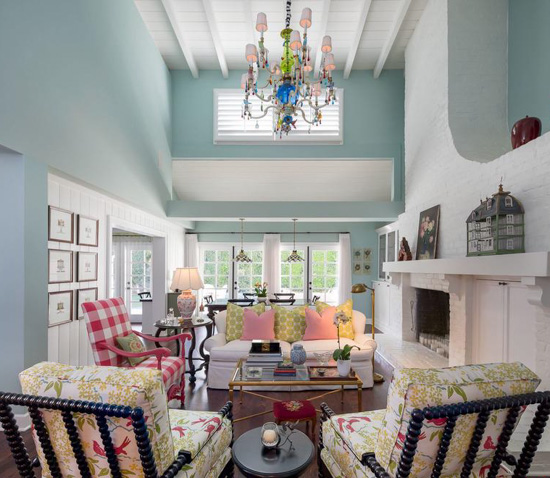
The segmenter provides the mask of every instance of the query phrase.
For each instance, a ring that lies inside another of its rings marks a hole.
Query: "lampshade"
[[[290,48],[293,50],[299,50],[302,46],[301,38],[300,36],[300,32],[297,30],[293,30],[290,37]]]
[[[248,80],[248,75],[247,73],[243,73],[241,77],[241,89],[245,89],[246,84]]]
[[[185,267],[183,268],[177,268],[174,273],[171,286],[170,287],[172,291],[179,290],[197,290],[205,287],[201,278],[197,267]]]
[[[267,19],[266,14],[260,11],[257,15],[256,26],[256,30],[259,32],[264,32],[268,30]]]
[[[361,293],[363,293],[367,291],[367,287],[365,284],[359,283],[353,285],[351,291],[352,294]]]
[[[331,36],[327,35],[325,37],[324,35],[322,42],[321,51],[324,53],[330,53],[332,50],[332,43]]]
[[[325,67],[324,65],[325,70],[330,71],[335,69],[336,67],[334,61],[334,56],[332,53],[328,53],[325,58]]]
[[[246,46],[245,55],[247,62],[251,63],[255,63],[257,60],[257,49],[255,45],[253,44],[247,44]]]
[[[312,23],[312,11],[311,9],[306,7],[302,11],[302,13],[301,18],[299,23],[302,28],[307,28],[311,27]]]
[[[321,96],[322,91],[321,90],[321,84],[319,83],[315,83],[313,86],[312,95],[316,97]]]

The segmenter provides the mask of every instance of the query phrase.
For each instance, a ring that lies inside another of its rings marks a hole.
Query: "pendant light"
[[[252,259],[244,252],[243,242],[244,228],[244,218],[240,218],[241,224],[241,247],[240,251],[236,256],[234,259],[234,262],[241,263],[251,263]]]
[[[286,260],[286,262],[293,263],[298,262],[302,262],[305,260],[297,253],[296,246],[296,223],[298,219],[292,219],[292,220],[294,224],[294,231],[293,236],[294,236],[292,253],[290,254]]]

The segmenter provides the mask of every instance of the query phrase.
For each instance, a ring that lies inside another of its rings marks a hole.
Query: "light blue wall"
[[[43,360],[47,359],[47,246],[47,195],[46,186],[47,170],[45,165],[25,158],[21,155],[0,146],[0,202],[3,206],[2,222],[6,225],[0,236],[0,309],[0,391],[19,391],[18,373],[26,367]]]
[[[338,232],[349,232],[351,236],[351,249],[371,247],[373,253],[372,262],[372,275],[352,275],[352,283],[362,282],[371,285],[371,281],[376,279],[377,257],[377,235],[375,230],[385,224],[382,223],[348,223],[344,222],[322,223],[303,222],[297,224],[297,242],[338,242]],[[239,234],[230,234],[240,232],[240,224],[235,222],[206,222],[197,222],[194,231],[199,234],[198,238],[199,242],[226,242],[238,244],[240,240]],[[292,224],[288,222],[247,222],[244,229],[248,232],[261,231],[257,234],[248,234],[244,236],[246,242],[263,242],[263,232],[281,232],[281,242],[292,242]],[[370,294],[352,295],[354,302],[354,308],[366,313],[367,317],[371,317],[371,309]],[[329,234],[309,234],[305,232],[329,232]],[[227,234],[207,234],[213,232],[227,232]]]
[[[348,80],[343,80],[340,71],[335,74],[336,85],[344,89],[344,144],[331,146],[291,145],[213,145],[213,88],[239,88],[242,71],[231,71],[228,80],[224,80],[219,71],[201,71],[199,80],[193,79],[188,71],[172,71],[173,110],[173,130],[172,153],[175,158],[232,158],[263,157],[276,158],[288,155],[303,158],[376,158],[383,157],[396,158],[395,173],[397,179],[395,200],[402,200],[403,178],[402,164],[404,137],[404,70],[386,70],[379,79],[374,79],[371,71],[354,71]]]
[[[155,213],[164,214],[164,203],[171,197],[170,124],[170,75],[135,5],[133,0],[95,0],[81,1],[59,0],[1,0],[0,8],[0,143],[48,166]],[[157,165],[158,151],[163,155],[162,172]]]
[[[543,132],[550,131],[550,61],[548,61],[548,50],[550,46],[550,2],[546,0],[509,0],[509,63],[508,73],[509,87],[508,92],[509,98],[508,102],[509,112],[508,117],[510,129],[516,121],[528,115],[538,117],[542,120]]]

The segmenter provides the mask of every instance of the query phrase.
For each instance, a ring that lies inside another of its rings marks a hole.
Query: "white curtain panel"
[[[339,256],[338,279],[338,286],[339,304],[343,303],[351,297],[351,289],[352,285],[351,282],[352,277],[351,266],[351,253],[350,234],[339,234]]]
[[[185,261],[185,267],[199,267],[199,258],[198,235],[196,234],[185,234],[185,249],[184,253]]]
[[[280,292],[280,234],[264,234],[263,245],[263,280],[268,283],[268,290],[270,297],[276,292]]]

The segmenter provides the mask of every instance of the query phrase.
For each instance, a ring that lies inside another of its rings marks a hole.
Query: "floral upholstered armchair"
[[[540,382],[539,378],[521,363],[499,363],[435,369],[396,369],[389,391],[386,410],[337,415],[325,404],[321,404],[322,422],[318,456],[320,476],[340,478],[346,477],[455,478],[462,476],[480,478],[493,478],[512,474],[516,477],[526,476],[550,411],[550,392],[534,392]],[[510,438],[524,410],[531,404],[539,404],[521,456],[517,459],[507,453],[506,449]]]
[[[23,394],[0,393],[0,418],[21,477],[34,476],[33,466],[17,428],[10,405],[20,405],[28,407],[33,426],[33,435],[43,478],[72,477],[176,478],[232,476],[233,466],[231,458],[232,427],[231,402],[227,403],[220,412],[200,412],[168,409],[161,371],[154,369],[129,369],[113,367],[77,367],[54,363],[42,362],[22,372],[20,378]]]
[[[182,333],[168,337],[153,337],[139,332],[132,329],[129,317],[122,297],[83,303],[82,306],[86,325],[95,363],[98,366],[107,366],[130,367],[129,359],[146,359],[135,366],[139,368],[155,368],[162,371],[164,386],[167,392],[168,400],[179,399],[183,409],[185,405],[185,339],[191,339],[191,335]],[[171,356],[171,351],[167,348],[159,348],[148,350],[128,352],[118,347],[117,338],[126,336],[132,333],[146,341],[161,342],[180,341],[181,357]]]

